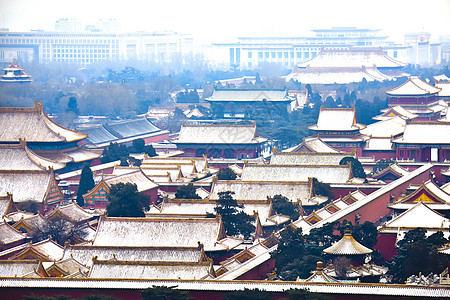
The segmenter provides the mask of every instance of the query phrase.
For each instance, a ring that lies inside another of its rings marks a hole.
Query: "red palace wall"
[[[236,280],[263,280],[267,278],[267,274],[271,274],[275,267],[275,260],[273,259],[269,259],[269,260],[260,265],[244,274],[238,277]]]
[[[395,150],[391,151],[382,151],[384,152],[376,151],[367,151],[363,150],[362,152],[362,156],[365,157],[373,157],[376,159],[374,160],[387,159],[395,159],[396,155],[396,154]]]
[[[378,239],[377,244],[373,248],[377,250],[382,254],[385,261],[388,260],[392,259],[398,252],[395,246],[397,235],[397,234],[388,233],[384,234],[384,233],[378,235]]]
[[[353,223],[355,222],[355,217],[358,213],[361,217],[359,222],[363,223],[366,221],[374,222],[379,221],[380,217],[383,217],[389,214],[391,211],[387,206],[392,200],[397,199],[400,195],[404,193],[409,185],[414,184],[421,184],[429,179],[429,172],[427,171],[421,174],[402,184],[388,191],[376,199],[345,216],[345,217],[339,220],[340,221],[345,220],[344,219]]]

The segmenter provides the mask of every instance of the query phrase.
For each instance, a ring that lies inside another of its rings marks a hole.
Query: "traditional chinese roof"
[[[73,223],[80,223],[85,222],[95,217],[95,215],[85,210],[81,207],[75,202],[71,202],[73,203],[67,205],[61,206],[58,205],[51,213],[47,215],[47,219],[50,220],[57,218],[63,219]]]
[[[133,261],[172,261],[199,262],[206,261],[207,258],[202,247],[157,247],[159,246],[151,247],[119,246],[114,245],[108,246],[78,245],[69,245],[64,248],[63,260],[72,257],[86,266],[91,266],[93,262],[91,258],[96,257],[100,260],[109,260],[113,259]]]
[[[340,166],[330,165],[325,166],[321,165],[265,165],[249,164],[244,167],[241,179],[244,181],[308,181],[308,178],[316,177],[319,181],[327,183],[345,183],[353,176],[349,165]]]
[[[0,170],[48,170],[51,168],[54,170],[58,170],[65,167],[65,163],[63,163],[45,158],[38,155],[27,147],[25,141],[20,139],[20,144],[16,145],[6,144],[0,145]]]
[[[44,217],[39,213],[31,217],[26,218],[24,217],[22,218],[15,223],[13,225],[14,228],[18,230],[22,228],[26,230],[27,232],[32,231],[32,232],[36,230],[37,228],[41,228],[47,224],[48,222],[46,218]]]
[[[256,268],[271,259],[271,254],[277,247],[278,239],[272,235],[264,240],[258,242],[221,262],[220,267],[216,269],[216,273],[217,277],[213,280],[223,281],[224,280],[235,280],[240,276]]]
[[[380,276],[385,274],[389,271],[388,267],[380,266],[371,263],[367,263],[356,267],[352,266],[350,267],[346,274],[346,278],[353,279],[359,278],[367,276]],[[329,276],[337,276],[335,268],[333,265],[329,265],[324,269],[324,273],[326,273],[328,277]]]
[[[358,242],[353,238],[350,230],[346,229],[345,233],[341,240],[338,241],[331,246],[323,250],[324,253],[336,255],[361,255],[368,254],[374,251],[364,246]]]
[[[43,106],[39,102],[35,101],[35,107],[31,108],[25,107],[4,107],[0,108],[0,128],[7,129],[0,131],[0,141],[11,143],[18,143],[20,138],[28,142],[69,142],[82,140],[88,136],[86,135],[63,127],[55,123],[47,116],[43,110]]]
[[[197,106],[194,107],[194,108],[187,110],[183,112],[187,118],[197,117],[197,118],[206,116],[197,108]]]
[[[272,197],[278,194],[280,194],[295,202],[299,199],[305,200],[311,197],[311,183],[307,181],[303,182],[285,181],[241,181],[237,180],[223,181],[219,180],[213,182],[209,199],[219,199],[218,193],[221,192],[230,191],[234,192],[233,197],[238,200],[267,200],[268,197]]]
[[[156,188],[159,186],[145,175],[142,170],[138,169],[137,170],[115,176],[116,175],[105,177],[105,181],[110,187],[112,184],[125,183],[132,183],[137,185],[138,192],[141,192]]]
[[[71,257],[69,258],[51,262],[43,262],[43,266],[49,276],[59,275],[64,277],[67,276],[76,274],[80,272],[82,274],[86,274],[86,276],[80,276],[82,277],[86,277],[89,270],[87,267]],[[75,276],[70,276],[73,277]]]
[[[138,136],[148,134],[153,132],[160,131],[160,129],[151,123],[148,119],[144,118],[138,118],[140,119],[126,120],[118,121],[106,124],[105,126],[107,130],[116,136],[122,138],[126,138]]]
[[[443,254],[450,255],[450,244],[447,244],[439,249],[438,248],[438,252]]]
[[[415,96],[422,95],[420,96],[428,95],[432,95],[437,93],[441,91],[441,89],[429,84],[425,81],[421,80],[419,76],[410,76],[408,80],[403,84],[391,90],[386,91],[387,94],[391,96]]]
[[[194,215],[205,215],[209,213],[213,214],[215,213],[214,208],[218,205],[216,200],[192,199],[164,199],[162,203],[159,206],[159,212],[154,214],[156,217],[158,214],[173,215],[187,215],[185,216]],[[244,206],[243,211],[250,216],[258,215],[262,226],[271,226],[276,224],[268,219],[273,215],[272,202],[266,198],[265,200],[242,200],[234,196],[239,204]]]
[[[391,138],[386,138],[380,137],[382,138],[376,137],[372,137],[365,141],[364,148],[362,148],[366,151],[392,151],[393,149],[393,145],[391,141]]]
[[[303,138],[303,139],[302,143],[289,149],[283,150],[283,152],[304,152],[325,153],[336,153],[340,152],[325,143],[318,137],[309,137],[307,138]]]
[[[409,171],[396,164],[397,163],[390,165],[385,169],[379,172],[372,176],[375,179],[379,179],[387,175],[387,174],[391,174],[398,178],[399,178],[406,175],[410,173]]]
[[[216,124],[212,123],[202,124],[193,124],[183,123],[178,138],[172,142],[178,144],[253,144],[258,144],[267,141],[267,138],[258,137],[256,133],[256,122],[251,124]]]
[[[410,120],[418,117],[418,115],[413,113],[401,106],[397,105],[397,106],[390,107],[386,109],[380,111],[384,112],[383,113],[373,118],[373,119],[378,120],[383,120],[390,119],[396,117],[400,118],[404,120]],[[369,124],[368,127],[370,126]]]
[[[356,114],[354,108],[324,108],[323,105],[320,109],[318,120],[316,125],[310,126],[309,129],[317,131],[356,131],[365,127],[363,125],[356,123]]]
[[[16,62],[12,61],[6,68],[3,68],[4,74],[1,75],[0,82],[32,82],[31,75],[27,74],[24,70],[24,69],[19,67],[19,66]]]
[[[386,55],[381,48],[378,49],[347,49],[343,50],[327,49],[322,49],[317,56],[296,66],[299,68],[321,68],[325,67],[329,68],[334,67],[340,68],[353,67],[370,67],[375,66],[378,68],[397,68],[406,66],[406,64],[393,59]]]
[[[304,281],[305,282],[321,282],[325,283],[334,282],[338,282],[340,281],[326,274],[323,270],[323,262],[319,261],[317,263],[317,267],[313,274],[305,280]],[[296,279],[298,280],[296,281],[303,281],[303,280]]]
[[[410,208],[419,202],[425,203],[425,204],[434,209],[441,210],[450,210],[450,195],[435,184],[432,180],[428,180],[428,181],[424,183],[412,193],[406,196],[399,199],[393,203],[388,205],[390,208],[395,209],[402,209],[402,210]]]
[[[326,153],[304,152],[279,152],[275,150],[272,154],[270,161],[270,164],[281,165],[339,165],[340,161],[345,157],[354,157],[354,154],[344,153],[345,152],[331,153]]]
[[[39,260],[0,260],[0,277],[43,277],[45,272],[42,266],[42,262]],[[38,274],[41,273],[41,275]]]
[[[27,236],[19,231],[15,229],[4,221],[3,223],[0,223],[0,245],[7,245],[18,242],[23,241],[24,241]]]
[[[433,122],[417,122],[407,123],[403,135],[393,140],[393,143],[406,144],[450,144],[450,123],[437,122]]]
[[[435,229],[439,229],[443,230],[448,228],[450,220],[429,207],[421,201],[415,204],[415,205],[396,217],[382,225],[379,231],[381,232],[392,231],[396,232],[400,229],[407,230],[416,228]]]
[[[442,97],[450,97],[450,81],[446,81],[448,82],[438,82],[435,84],[436,88],[442,89],[439,92],[439,96]]]
[[[88,136],[86,140],[93,144],[102,144],[117,141],[119,138],[115,136],[111,133],[102,125],[97,125],[93,126],[85,127],[80,127],[79,130],[87,134]]]
[[[9,193],[13,194],[14,200],[16,202],[22,202],[30,200],[37,202],[43,202],[47,195],[49,188],[54,181],[54,176],[53,172],[41,170],[39,171],[0,171],[0,196]]]
[[[30,242],[26,248],[17,253],[13,256],[8,259],[12,260],[35,259],[39,259],[42,261],[52,261],[59,260],[63,257],[64,248],[59,245],[50,239],[49,239],[33,244]]]
[[[215,89],[213,93],[210,98],[205,98],[206,101],[213,102],[229,101],[232,102],[262,102],[265,100],[269,102],[290,102],[295,98],[288,96],[287,90],[271,90],[259,89],[255,90],[251,89]]]
[[[352,199],[348,199],[350,204],[342,208],[338,211],[331,214],[327,214],[327,216],[311,225],[302,218],[297,221],[293,223],[296,227],[301,227],[306,235],[309,233],[311,229],[320,227],[327,223],[330,223],[342,219],[346,216],[352,213],[382,196],[391,192],[395,188],[425,173],[428,173],[433,166],[434,165],[428,163],[415,170],[404,176],[386,185],[371,193],[359,200],[355,201],[349,201]],[[319,211],[315,212],[318,213]]]
[[[396,135],[403,133],[406,125],[406,121],[402,118],[398,116],[395,116],[369,125],[365,128],[360,131],[363,134],[372,137],[380,137],[389,138]]]
[[[146,246],[173,247],[196,247],[199,242],[203,244],[206,251],[225,250],[222,246],[216,245],[218,241],[226,237],[222,222],[220,218],[150,218],[113,218],[101,217],[98,227],[96,236],[93,242],[93,246],[131,246],[142,247]]]
[[[2,217],[18,210],[12,198],[12,194],[9,193],[5,196],[0,196],[0,217]]]
[[[202,262],[164,262],[142,261],[121,261],[112,259],[107,261],[95,260],[91,268],[89,275],[90,278],[119,278],[164,279],[202,279],[211,275],[214,277],[214,270],[212,265],[212,261]]]
[[[285,77],[286,81],[296,80],[306,84],[348,84],[354,82],[360,82],[364,79],[369,82],[378,81],[391,80],[396,77],[385,74],[381,72],[375,67],[367,67],[363,66],[353,67],[312,67],[308,66],[304,68],[296,66],[292,72]]]

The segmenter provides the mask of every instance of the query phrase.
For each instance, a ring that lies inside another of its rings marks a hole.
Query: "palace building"
[[[27,83],[32,82],[31,75],[27,74],[24,70],[24,69],[20,68],[16,62],[12,61],[7,67],[3,69],[4,72],[5,73],[1,75],[0,82],[11,83]]]

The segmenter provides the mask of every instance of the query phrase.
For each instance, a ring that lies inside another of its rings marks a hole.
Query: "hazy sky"
[[[300,0],[224,0],[220,1],[206,0],[170,0],[148,1],[129,0],[125,1],[105,0],[0,0],[0,27],[7,27],[12,31],[26,31],[34,29],[54,30],[54,22],[61,17],[76,18],[84,23],[93,24],[100,18],[116,18],[121,22],[123,30],[128,31],[142,30],[147,31],[174,31],[182,33],[190,33],[200,40],[215,42],[225,42],[239,36],[300,36],[311,35],[310,28],[328,28],[332,26],[356,26],[361,28],[382,29],[384,34],[399,38],[405,33],[410,32],[427,31],[432,33],[432,37],[439,35],[450,35],[450,0],[310,0],[306,1]]]

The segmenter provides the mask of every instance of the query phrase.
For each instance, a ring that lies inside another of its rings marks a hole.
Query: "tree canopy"
[[[355,178],[359,178],[366,179],[366,175],[364,170],[359,160],[352,157],[345,157],[338,163],[341,165],[345,165],[348,163],[352,164],[351,165],[353,175]]]
[[[329,184],[318,181],[316,178],[312,178],[312,183],[314,194],[315,195],[319,195],[327,197],[330,200],[334,199],[334,195],[332,191],[331,187]]]
[[[227,191],[225,192],[218,192],[219,198],[217,201],[217,205],[214,210],[217,214],[221,215],[224,227],[227,234],[233,236],[237,236],[241,235],[245,238],[249,238],[255,230],[255,226],[251,223],[255,220],[243,211],[243,205],[239,205],[233,197],[234,192]]]
[[[186,185],[179,186],[175,194],[175,198],[180,199],[201,199],[201,197],[196,194],[196,188],[192,185],[194,184],[190,183]]]
[[[84,194],[90,190],[95,187],[95,184],[92,171],[88,165],[85,165],[82,170],[80,178],[79,185],[77,193],[77,198],[76,200],[78,205],[82,207],[84,206],[84,201],[83,194]]]
[[[300,209],[299,205],[296,204],[290,201],[287,197],[278,194],[274,196],[273,196],[272,200],[273,206],[274,211],[278,214],[286,215],[290,217],[293,221],[297,220],[299,217]]]
[[[188,297],[188,292],[177,289],[174,288],[176,287],[158,286],[151,286],[153,287],[149,288],[140,291],[142,298],[142,300],[189,300],[194,299],[189,296]]]
[[[220,169],[218,173],[217,174],[217,178],[220,180],[235,180],[237,176],[236,175],[229,167],[221,169]]]
[[[397,243],[398,249],[398,253],[389,264],[389,272],[393,277],[393,281],[397,283],[404,283],[409,276],[414,275],[418,275],[420,271],[422,274],[427,275],[432,272],[438,274],[444,270],[448,266],[448,261],[446,256],[437,252],[437,249],[448,242],[441,231],[436,232],[428,237],[426,237],[426,229],[421,228],[417,228],[407,232],[402,240]]]
[[[149,208],[150,202],[150,198],[143,194],[138,192],[136,184],[128,183],[119,183],[111,185],[110,191],[108,195],[108,200],[110,201],[107,207],[107,215],[110,217],[145,217],[144,210]]]

